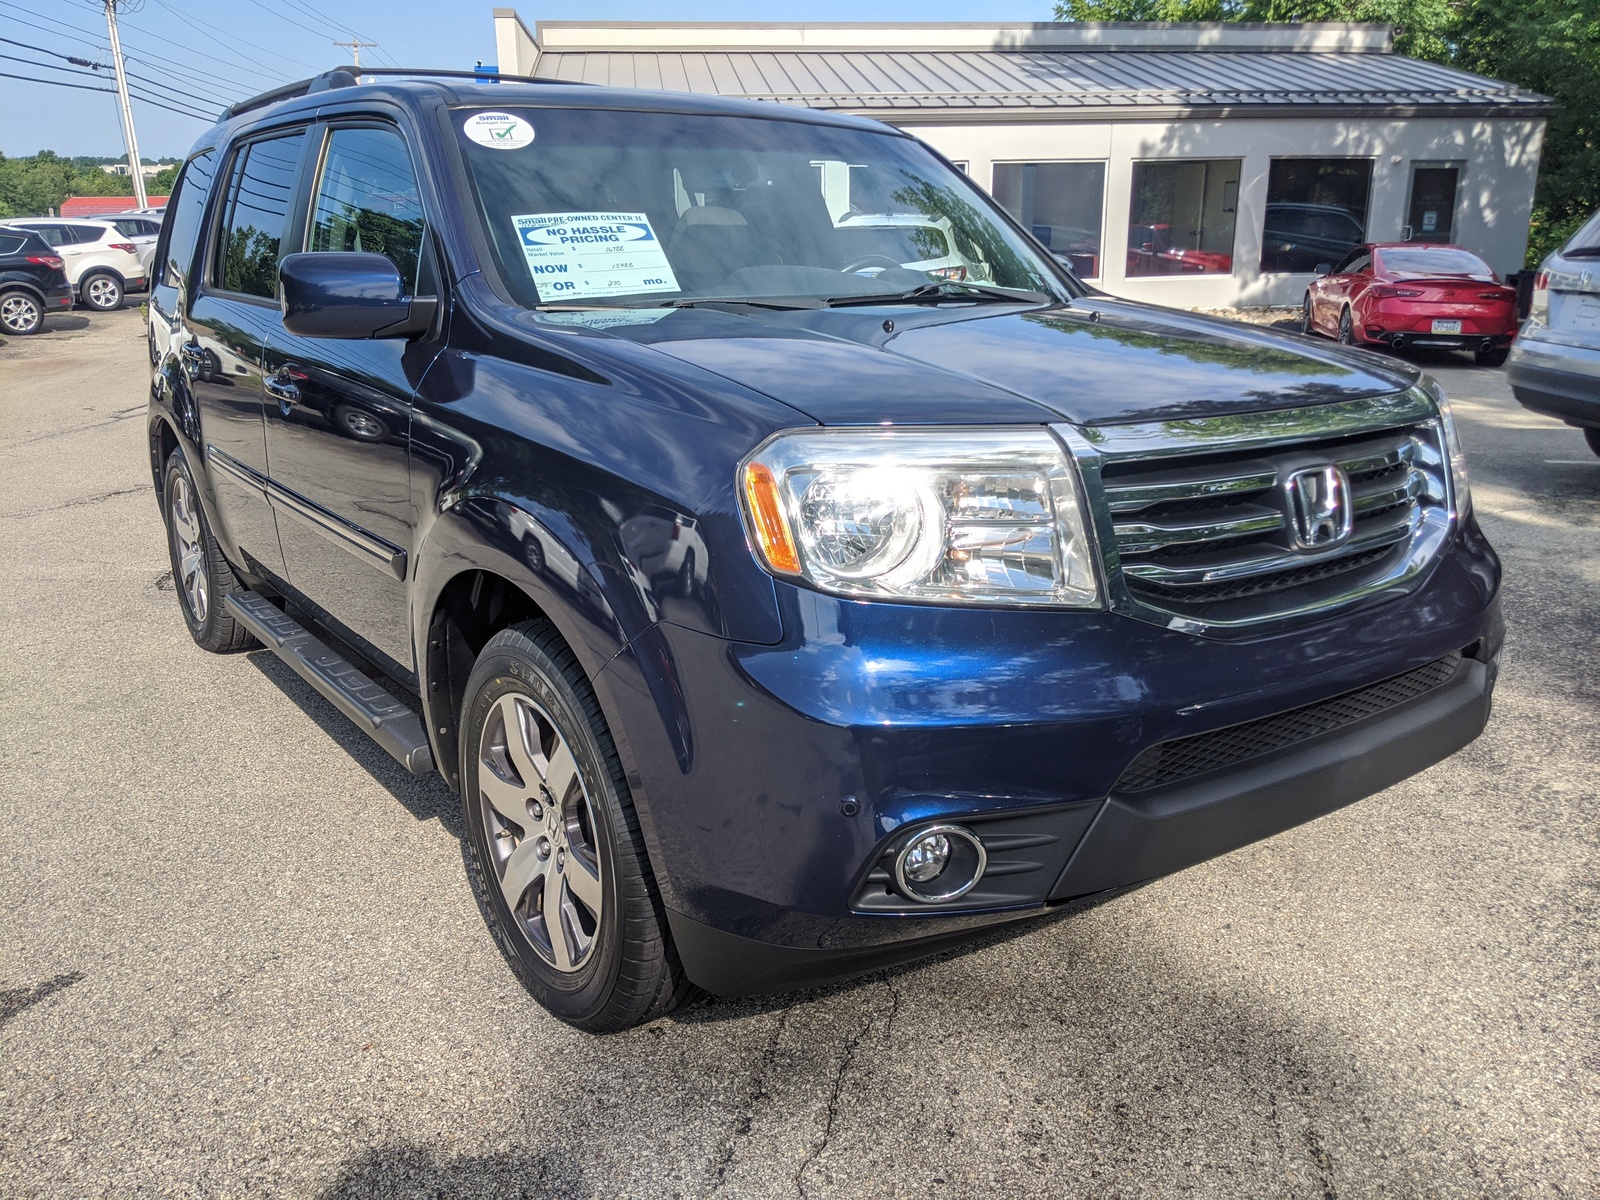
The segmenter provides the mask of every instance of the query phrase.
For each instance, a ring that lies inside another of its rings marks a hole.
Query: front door
[[[1454,220],[1459,179],[1459,167],[1454,165],[1419,165],[1414,165],[1407,227],[1404,240],[1440,244],[1453,242]]]
[[[180,352],[198,412],[201,449],[212,485],[222,541],[254,571],[281,579],[284,571],[275,518],[267,498],[268,462],[263,421],[263,360],[267,338],[277,324],[276,275],[282,240],[288,223],[306,133],[304,129],[246,144],[233,157],[201,286],[186,307]]]
[[[438,346],[434,340],[309,338],[288,333],[279,321],[270,338],[265,355],[266,436],[280,536],[291,587],[344,628],[406,670],[414,669],[406,582],[411,564],[414,522],[408,464],[412,397]],[[368,124],[329,128],[309,207],[303,249],[312,252],[363,252],[385,254],[399,267],[409,295],[434,295],[431,271],[424,266],[424,222],[415,176],[404,140],[395,128]]]

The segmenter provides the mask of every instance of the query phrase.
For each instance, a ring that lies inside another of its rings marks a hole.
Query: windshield
[[[788,120],[669,113],[527,108],[457,111],[452,115],[482,222],[501,278],[516,300],[527,306],[643,307],[720,298],[790,299],[814,302],[841,297],[897,294],[951,279],[948,260],[959,246],[966,279],[986,286],[1061,297],[1075,294],[1026,242],[998,219],[991,201],[919,143],[902,136]]]
[[[1386,249],[1378,252],[1382,265],[1391,275],[1416,277],[1463,276],[1494,278],[1494,272],[1483,260],[1465,250],[1445,249],[1432,250]]]

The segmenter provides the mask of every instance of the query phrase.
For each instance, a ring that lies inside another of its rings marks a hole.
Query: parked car
[[[71,309],[73,293],[64,273],[62,258],[36,234],[26,230],[0,228],[0,334],[25,335],[41,332],[48,312]]]
[[[1172,245],[1171,225],[1164,223],[1130,225],[1126,269],[1128,275],[1210,273],[1226,274],[1232,271],[1232,254],[1227,252],[1209,251]]]
[[[869,214],[855,213],[842,216],[836,224],[839,244],[844,254],[863,272],[892,268],[902,268],[923,272],[934,278],[981,281],[988,279],[987,266],[976,253],[969,256],[962,253],[960,241],[949,218],[907,213]]]
[[[1052,253],[1053,257],[1081,278],[1097,278],[1100,273],[1100,231],[1068,226],[1033,224],[1029,231]]]
[[[1398,351],[1407,346],[1472,350],[1479,366],[1502,366],[1516,332],[1516,290],[1501,283],[1492,269],[1479,256],[1459,246],[1446,244],[1380,243],[1360,246],[1337,265],[1319,265],[1320,277],[1309,286],[1303,300],[1302,332],[1325,334],[1349,345],[1383,345]]]
[[[117,231],[134,244],[142,267],[147,278],[152,274],[152,265],[161,226],[161,215],[139,212],[133,212],[107,216],[102,219],[115,227]]]
[[[1363,221],[1348,210],[1337,206],[1305,203],[1276,202],[1266,204],[1261,265],[1262,272],[1315,272],[1319,265],[1341,262],[1366,239]]]
[[[1533,303],[1509,359],[1508,378],[1515,398],[1528,409],[1559,418],[1582,429],[1591,450],[1600,455],[1600,215],[1598,211],[1561,249],[1546,258],[1534,280]]]
[[[339,70],[237,106],[196,144],[176,186],[151,300],[149,450],[184,622],[206,651],[268,647],[415,774],[437,772],[461,796],[469,880],[508,965],[547,1009],[584,1030],[619,1029],[669,1011],[694,986],[733,996],[846,976],[947,948],[984,930],[1093,903],[1358,800],[1448,756],[1484,729],[1503,636],[1497,559],[1474,519],[1459,441],[1445,394],[1417,367],[1278,332],[1120,300],[1085,289],[968,179],[905,132],[853,116],[682,94],[378,72],[372,85]],[[930,228],[954,220],[985,250],[990,282],[957,282],[897,264],[865,277],[820,188],[846,169],[863,194],[915,197]],[[371,440],[327,417],[343,405],[396,418]],[[372,666],[360,671],[324,640],[326,629]],[[407,865],[377,856],[373,890]]]
[[[147,276],[138,254],[138,247],[107,220],[36,218],[11,218],[0,222],[0,226],[29,230],[40,235],[63,260],[66,275],[73,288],[77,301],[92,309],[110,311],[121,308],[127,292],[145,290]]]

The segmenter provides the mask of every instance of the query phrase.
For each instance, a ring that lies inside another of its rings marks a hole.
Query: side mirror
[[[1333,270],[1333,264],[1324,262],[1316,264],[1314,270],[1317,275],[1325,275],[1330,274]]]
[[[358,339],[420,336],[431,327],[438,301],[404,297],[404,287],[397,267],[388,257],[374,253],[312,252],[287,255],[280,265],[281,307],[286,331],[304,337]]]

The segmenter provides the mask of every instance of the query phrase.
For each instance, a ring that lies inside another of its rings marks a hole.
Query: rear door
[[[265,136],[238,147],[231,158],[219,213],[214,221],[203,285],[184,311],[181,352],[197,406],[205,461],[212,481],[219,522],[218,535],[256,571],[281,580],[285,573],[274,513],[266,497],[269,475],[263,414],[262,361],[267,339],[278,321],[277,268],[296,193],[308,135],[304,128]]]
[[[291,334],[274,320],[266,354],[266,441],[288,578],[294,589],[339,625],[409,672],[413,667],[407,585],[415,521],[409,479],[411,398],[438,349],[437,340],[309,338]],[[362,252],[384,254],[396,264],[411,296],[438,294],[415,171],[404,137],[394,125],[361,120],[321,128],[308,214],[295,248],[313,252]]]

